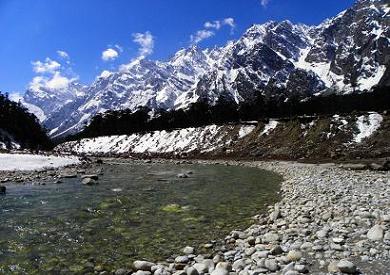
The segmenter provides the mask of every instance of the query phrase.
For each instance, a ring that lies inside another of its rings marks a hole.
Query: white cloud
[[[219,21],[216,21],[212,22],[206,22],[204,25],[205,28],[210,29],[214,29],[219,30],[221,27],[221,22]]]
[[[216,20],[212,22],[208,21],[209,22],[204,23],[204,28],[209,29],[213,29],[217,30],[221,29],[221,27],[225,26],[229,26],[233,29],[236,27],[235,22],[233,18],[226,18],[222,20]]]
[[[61,64],[47,57],[44,62],[38,61],[36,61],[32,62],[33,67],[33,71],[36,73],[44,74],[45,73],[53,74],[60,69],[61,65]]]
[[[108,61],[115,60],[119,55],[117,51],[111,48],[110,48],[106,49],[106,50],[102,52],[102,56],[101,57],[103,61]]]
[[[223,24],[226,25],[230,26],[231,28],[235,28],[236,26],[234,18],[226,18],[223,20]]]
[[[195,44],[197,44],[206,39],[211,37],[215,35],[215,32],[208,30],[199,30],[201,31],[196,31],[198,32],[194,35],[191,35],[191,42]]]
[[[58,56],[64,59],[69,59],[69,54],[66,52],[62,50],[58,50],[57,52]]]
[[[261,0],[261,4],[264,8],[268,6],[266,5],[268,5],[270,0]]]
[[[195,44],[197,44],[204,40],[213,36],[217,33],[215,32],[218,31],[223,27],[226,26],[230,27],[230,30],[232,34],[236,26],[235,24],[235,20],[232,18],[226,18],[222,20],[208,21],[204,23],[204,29],[197,31],[195,35],[191,35],[191,42]]]
[[[140,45],[139,52],[139,58],[144,58],[149,55],[153,53],[154,47],[154,38],[152,34],[148,31],[144,33],[135,33],[131,36],[133,36],[133,42],[134,42]]]
[[[76,78],[69,78],[64,76],[59,72],[55,72],[51,77],[39,76],[34,77],[32,81],[30,82],[29,87],[34,90],[39,90],[42,88],[53,90],[62,90],[68,88],[69,84],[74,81],[78,79]]]

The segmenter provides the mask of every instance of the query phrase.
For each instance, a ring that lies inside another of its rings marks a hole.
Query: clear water
[[[83,273],[90,269],[91,262],[97,267],[109,271],[123,267],[129,267],[134,259],[162,260],[181,250],[186,244],[196,247],[211,240],[223,238],[233,229],[243,229],[250,225],[252,216],[265,209],[265,205],[275,202],[281,178],[273,173],[252,168],[212,165],[189,165],[153,164],[149,165],[122,164],[120,165],[104,165],[104,175],[99,177],[99,186],[82,186],[79,179],[66,179],[63,184],[31,185],[7,185],[7,196],[0,196],[0,274],[52,274]],[[183,179],[177,178],[177,173],[193,171],[189,178]]]

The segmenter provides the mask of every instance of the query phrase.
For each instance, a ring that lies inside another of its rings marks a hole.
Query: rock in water
[[[94,180],[98,180],[98,175],[96,174],[92,174],[88,175],[84,175],[80,178],[83,178],[81,179],[90,178]]]
[[[339,272],[350,274],[355,274],[357,272],[357,268],[356,267],[352,262],[346,260],[342,260],[337,264],[337,268],[341,271]]]
[[[381,225],[376,225],[370,229],[367,234],[367,238],[373,241],[379,241],[383,239],[384,235],[384,230]]]
[[[85,178],[82,180],[82,184],[87,185],[96,185],[98,184],[97,181],[91,178]]]
[[[176,176],[179,178],[188,178],[188,175],[183,173],[181,173]]]
[[[6,187],[4,186],[0,186],[0,195],[2,195],[6,194]]]

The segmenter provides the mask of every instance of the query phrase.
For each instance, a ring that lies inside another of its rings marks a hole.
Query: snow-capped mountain
[[[141,106],[146,106],[152,109],[168,109],[183,108],[200,99],[206,99],[212,104],[221,98],[238,102],[252,99],[258,93],[271,94],[282,90],[291,95],[307,96],[324,92],[350,93],[356,90],[368,90],[373,86],[379,84],[389,84],[390,40],[390,8],[386,0],[360,0],[349,9],[317,26],[308,26],[301,24],[294,24],[288,21],[267,23],[250,27],[238,41],[229,42],[225,47],[210,49],[201,49],[195,46],[178,51],[170,60],[164,62],[141,59],[134,60],[129,64],[121,67],[119,71],[104,74],[87,88],[74,83],[65,91],[28,90],[24,98],[25,103],[36,106],[44,112],[43,121],[53,137],[68,135],[81,130],[95,114],[111,109],[135,109]]]

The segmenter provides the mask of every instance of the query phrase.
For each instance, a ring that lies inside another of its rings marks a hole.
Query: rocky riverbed
[[[355,171],[343,169],[333,164],[323,164],[319,165],[279,162],[226,162],[227,165],[246,165],[274,171],[283,175],[285,180],[281,186],[282,200],[269,208],[269,214],[256,216],[256,224],[244,231],[234,231],[220,243],[210,242],[200,248],[184,247],[182,255],[175,255],[160,264],[146,261],[135,261],[133,270],[119,269],[114,274],[159,275],[193,275],[206,274],[217,275],[298,274],[302,273],[315,274],[333,274],[337,273],[352,274],[390,274],[390,176],[389,172]],[[198,250],[207,248],[210,252],[198,254]],[[104,270],[101,274],[107,274]]]

